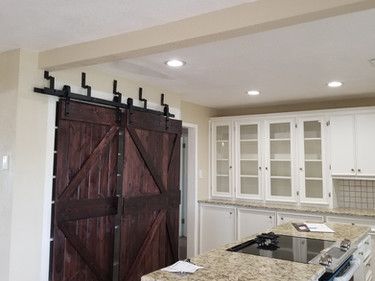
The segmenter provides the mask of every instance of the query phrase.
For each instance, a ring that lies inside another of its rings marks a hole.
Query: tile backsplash
[[[361,180],[335,180],[334,184],[336,195],[336,201],[337,207],[347,208],[368,209],[375,209],[375,181]]]

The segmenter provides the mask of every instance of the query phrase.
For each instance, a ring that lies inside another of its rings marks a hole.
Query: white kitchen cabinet
[[[232,185],[233,175],[232,150],[233,150],[232,141],[232,135],[233,127],[231,121],[224,121],[220,122],[213,122],[211,125],[212,134],[211,141],[212,150],[211,151],[211,159],[212,157],[211,166],[211,177],[212,195],[218,197],[231,197],[233,193],[233,183]]]
[[[266,191],[266,199],[277,201],[296,202],[295,179],[295,165],[296,161],[295,144],[295,118],[289,118],[287,119],[279,119],[268,121],[266,121],[265,140],[265,169]]]
[[[306,118],[298,118],[298,154],[299,156],[298,165],[300,196],[300,202],[305,203],[328,203],[327,179],[326,175],[327,171],[325,147],[325,131],[326,123],[322,117],[310,117]]]
[[[262,140],[261,135],[261,128],[260,123],[255,121],[251,122],[245,120],[235,122],[235,135],[234,139],[235,147],[235,171],[236,175],[235,179],[236,193],[236,198],[251,199],[262,199],[263,190],[262,186],[262,149],[261,144]]]
[[[298,213],[278,212],[277,215],[277,225],[280,225],[289,222],[324,222],[324,216],[305,214]]]
[[[355,122],[354,115],[340,115],[338,116],[332,116],[330,120],[330,135],[331,143],[330,147],[331,161],[331,174],[334,176],[340,176],[355,175]]]
[[[261,210],[238,208],[237,211],[237,238],[240,239],[246,238],[246,237],[260,233],[265,232],[271,229],[276,226],[276,212],[272,211]]]
[[[205,205],[201,204],[200,207],[200,245],[199,249],[201,254],[205,252],[235,241],[236,235],[235,231],[236,227],[236,216],[235,211],[237,210],[233,207],[227,207],[212,205]]]
[[[340,115],[331,117],[331,174],[335,177],[345,176],[368,177],[375,177],[375,166],[373,160],[375,156],[375,149],[373,149],[373,145],[375,142],[375,132],[372,128],[375,121],[375,113],[360,113],[362,114]]]
[[[356,168],[356,172],[358,176],[370,177],[375,176],[375,167],[374,163],[375,155],[375,146],[374,148],[375,140],[375,132],[374,128],[375,122],[375,113],[370,113],[368,114],[358,114],[355,116],[356,122]]]

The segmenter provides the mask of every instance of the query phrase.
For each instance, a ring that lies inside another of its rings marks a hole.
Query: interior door
[[[53,215],[50,276],[50,280],[57,281],[73,281],[96,280],[105,281],[112,280],[113,247],[114,231],[114,216],[117,211],[116,182],[116,169],[118,146],[118,138],[117,133],[119,128],[116,122],[115,110],[107,108],[75,102],[70,102],[68,108],[61,100],[58,105],[55,168],[55,178],[52,202]]]
[[[178,260],[179,205],[180,199],[179,179],[180,171],[180,142],[182,125],[181,121],[169,120],[162,116],[147,113],[127,111],[126,120],[123,175],[123,214],[121,223],[120,280],[127,281],[140,280],[141,276],[170,264]]]

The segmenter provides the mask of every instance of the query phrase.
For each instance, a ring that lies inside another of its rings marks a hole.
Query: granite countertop
[[[182,280],[197,281],[225,281],[247,281],[254,280],[259,281],[263,280],[284,281],[310,281],[317,280],[326,271],[323,266],[311,264],[306,264],[251,255],[226,251],[227,248],[252,238],[252,236],[215,250],[210,251],[191,259],[193,263],[205,267],[192,274],[183,275],[174,273],[163,272],[159,270],[142,277],[141,281],[178,281]],[[289,223],[273,228],[274,233],[295,236],[340,241],[346,238],[351,240],[354,245],[364,238],[369,231],[368,227],[355,226],[338,224],[328,224],[336,233],[321,233],[299,232]]]
[[[367,217],[370,219],[375,219],[375,209],[362,209],[340,208],[332,208],[312,206],[296,206],[289,204],[272,203],[268,202],[266,203],[254,201],[245,200],[217,199],[209,199],[205,200],[200,200],[197,202],[202,203],[220,205],[228,205],[232,206],[252,208],[267,209],[279,211],[289,211],[293,212],[295,211],[303,213],[316,213],[324,215],[339,215],[356,216]]]

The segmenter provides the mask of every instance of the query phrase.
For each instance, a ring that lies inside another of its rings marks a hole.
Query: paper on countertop
[[[330,233],[334,233],[334,231],[325,224],[317,223],[305,223],[305,224],[309,229],[312,232],[321,232]]]
[[[178,273],[194,273],[199,269],[203,268],[203,267],[184,261],[179,261],[175,263],[174,264],[160,270],[164,271]]]

